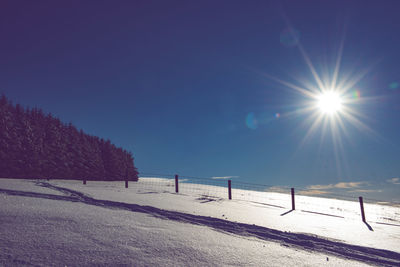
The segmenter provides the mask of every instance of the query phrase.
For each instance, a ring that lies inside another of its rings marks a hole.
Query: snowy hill
[[[0,266],[48,266],[117,265],[140,266],[275,266],[288,265],[315,266],[325,265],[362,266],[367,265],[400,266],[400,207],[366,204],[367,224],[361,221],[357,202],[301,196],[296,197],[296,210],[290,211],[290,195],[276,193],[260,193],[252,198],[244,197],[256,193],[243,190],[233,190],[233,201],[226,198],[226,189],[208,185],[181,184],[177,195],[171,180],[155,178],[143,178],[125,188],[122,182],[88,182],[86,186],[79,181],[44,181],[0,179]]]

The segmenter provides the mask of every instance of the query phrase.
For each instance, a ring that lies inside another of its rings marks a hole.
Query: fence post
[[[128,188],[128,179],[126,179],[125,182],[125,188]]]
[[[228,195],[230,201],[232,199],[231,184],[231,180],[228,180]]]
[[[366,222],[364,209],[363,200],[363,199],[360,195],[359,199],[361,211],[362,221],[365,222]]]
[[[291,188],[291,194],[292,206],[292,210],[295,210],[295,195],[294,188]]]
[[[86,185],[86,179],[83,179],[83,184]]]
[[[178,175],[175,175],[175,192],[178,193],[179,191],[178,179]]]

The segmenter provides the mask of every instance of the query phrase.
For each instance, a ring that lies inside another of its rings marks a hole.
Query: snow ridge
[[[272,241],[277,242],[283,246],[291,247],[329,254],[349,259],[361,261],[370,264],[374,264],[382,266],[400,266],[400,254],[392,251],[353,245],[348,244],[338,241],[307,234],[286,232],[255,225],[234,222],[216,218],[190,214],[175,211],[165,210],[150,206],[144,206],[106,200],[98,200],[77,191],[57,186],[52,185],[46,182],[36,182],[37,186],[45,187],[62,193],[66,196],[12,190],[0,189],[1,193],[28,197],[52,199],[57,200],[83,203],[106,208],[128,210],[128,211],[145,213],[158,218],[209,227],[218,231],[246,237],[253,237],[268,241]]]

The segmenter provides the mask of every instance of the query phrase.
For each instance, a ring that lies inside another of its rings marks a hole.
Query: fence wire
[[[295,205],[296,210],[317,214],[342,218],[361,218],[361,213],[359,200],[358,196],[333,192],[325,192],[322,194],[314,194],[319,192],[311,191],[306,188],[295,188]],[[287,186],[278,186],[247,183],[232,180],[231,185],[231,193],[232,199],[253,202],[267,205],[288,210],[292,208],[292,203],[291,188]],[[178,190],[179,194],[183,194],[192,195],[200,198],[205,197],[219,199],[228,199],[228,181],[225,179],[217,179],[188,176],[178,176]],[[364,198],[364,207],[367,219],[372,222],[396,225],[400,226],[400,204],[368,198]],[[168,175],[142,174],[141,179],[142,183],[135,184],[143,190],[172,193],[176,193],[175,175]]]
[[[221,200],[228,199],[229,195],[228,186],[228,180],[224,179],[220,179],[188,176],[178,176],[178,189],[176,186],[175,175],[154,173],[141,174],[138,182],[129,182],[129,188],[135,188],[138,193],[176,193],[194,196],[199,199],[208,199]],[[305,212],[342,218],[361,218],[361,211],[360,207],[359,196],[334,192],[319,192],[308,188],[296,187],[294,196],[295,200],[295,209]],[[291,187],[287,186],[279,186],[248,183],[231,180],[231,196],[233,200],[252,202],[266,205],[284,210],[288,210],[292,209],[292,202]],[[368,198],[363,198],[366,220],[371,222],[396,226],[400,226],[400,203],[396,202],[390,202],[366,197]],[[96,181],[96,179],[88,179],[88,181]],[[107,186],[106,181],[103,186]]]

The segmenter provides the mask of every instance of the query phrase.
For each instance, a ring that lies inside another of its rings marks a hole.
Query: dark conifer
[[[127,180],[138,181],[138,173],[135,167],[132,154],[112,144],[109,140],[105,141],[97,137],[85,134],[82,130],[78,131],[71,123],[65,124],[51,114],[45,115],[42,110],[36,108],[30,109],[25,109],[19,104],[14,106],[3,94],[0,98],[0,177],[21,178],[37,178],[103,180]]]

